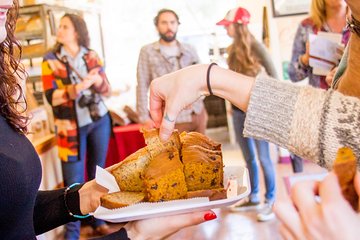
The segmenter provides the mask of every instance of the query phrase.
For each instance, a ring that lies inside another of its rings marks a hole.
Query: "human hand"
[[[151,129],[155,127],[155,124],[152,119],[150,119],[146,120],[146,121],[142,123],[142,127],[146,129]]]
[[[100,198],[104,195],[108,193],[108,189],[98,184],[97,184],[95,180],[91,180],[91,181],[85,183],[79,190],[79,191],[80,210],[83,215],[85,215],[96,210],[100,204]]]
[[[176,118],[180,111],[184,109],[193,103],[202,96],[207,94],[206,89],[206,75],[207,65],[193,65],[188,67],[153,80],[150,86],[150,113],[156,127],[160,128],[160,138],[163,140],[167,140],[171,134],[174,128]]]
[[[101,68],[95,68],[91,70],[90,71],[86,77],[85,79],[91,79],[94,83],[92,84],[96,87],[101,85],[103,81],[103,79],[99,73],[100,69]]]
[[[307,66],[309,65],[309,57],[310,59],[309,49],[310,45],[309,47],[309,41],[307,41],[306,44],[306,51],[302,56],[301,54],[300,60],[302,63],[303,64]]]
[[[183,228],[199,224],[217,218],[216,214],[212,211],[203,211],[199,212],[195,212],[177,215],[148,219],[131,222],[127,223],[124,227],[126,230],[129,238],[133,240],[141,239],[142,240],[149,240],[162,239],[182,229]]]
[[[274,210],[280,222],[280,232],[284,239],[357,239],[360,234],[360,215],[356,213],[342,195],[336,175],[332,171],[323,181],[319,182],[312,181],[310,182],[302,182],[297,184],[292,188],[291,197],[292,203],[289,199],[279,200],[275,203]],[[354,180],[354,185],[358,195],[360,193],[360,176],[358,172]],[[316,200],[317,193],[320,198],[320,202]]]
[[[339,67],[336,67],[332,69],[326,76],[325,81],[329,87],[332,85],[332,82],[334,78],[336,72],[338,68]]]

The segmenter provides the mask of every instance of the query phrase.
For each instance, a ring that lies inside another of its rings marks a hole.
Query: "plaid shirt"
[[[143,46],[142,48],[139,57],[137,69],[137,110],[141,122],[144,122],[150,118],[148,107],[148,95],[150,83],[154,79],[188,66],[199,63],[199,59],[195,50],[190,45],[177,42],[180,52],[178,59],[179,64],[173,64],[161,53],[159,41]],[[198,114],[201,112],[204,106],[202,100],[198,100],[193,104],[191,109],[184,110],[177,116],[176,123],[192,122],[192,113]]]

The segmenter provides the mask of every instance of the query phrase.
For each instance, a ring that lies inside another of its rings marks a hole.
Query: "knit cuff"
[[[66,200],[66,205],[68,209],[69,212],[76,215],[82,215],[80,208],[80,204],[79,191],[84,184],[80,184],[72,188],[67,192],[65,202]]]
[[[252,137],[270,141],[281,146],[285,146],[289,137],[294,107],[300,90],[299,87],[285,82],[281,82],[270,77],[265,74],[260,74],[257,78],[253,89],[251,95],[246,117],[245,124],[244,135],[248,137]]]

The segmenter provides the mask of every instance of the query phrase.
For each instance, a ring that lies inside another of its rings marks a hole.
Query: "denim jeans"
[[[76,182],[81,183],[85,181],[85,168],[87,172],[88,180],[94,179],[95,176],[96,166],[104,167],[105,163],[111,131],[111,122],[109,114],[107,114],[97,121],[82,127],[78,129],[79,139],[79,156],[80,160],[75,162],[62,162],[62,169],[65,187]],[[79,239],[81,222],[77,221],[66,224],[65,229],[65,239]],[[96,227],[104,224],[104,221],[96,219],[93,224]]]
[[[246,114],[242,111],[233,109],[233,120],[236,138],[239,144],[245,160],[247,167],[249,171],[251,188],[250,201],[255,202],[260,202],[259,189],[260,191],[259,184],[260,186],[259,177],[259,170],[256,159],[255,150],[256,148],[257,153],[264,175],[266,191],[265,196],[266,201],[272,203],[275,199],[275,170],[272,162],[270,156],[269,150],[269,146],[268,142],[261,140],[257,140],[250,138],[245,138],[243,135],[244,125]]]

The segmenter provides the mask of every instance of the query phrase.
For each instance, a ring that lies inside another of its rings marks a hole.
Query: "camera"
[[[91,93],[93,94],[87,95],[85,95],[85,94],[80,97],[79,102],[78,101],[80,107],[83,108],[88,107],[91,119],[94,121],[96,121],[100,119],[101,117],[100,112],[99,105],[98,105],[101,100],[101,97],[97,94]]]

